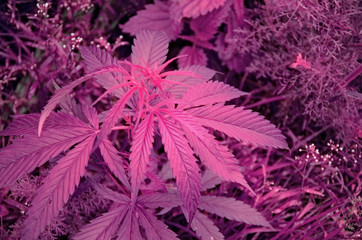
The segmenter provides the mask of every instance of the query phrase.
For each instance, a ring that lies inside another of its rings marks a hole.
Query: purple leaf
[[[240,201],[235,200],[234,198],[230,198],[218,196],[201,196],[200,199],[199,208],[208,212],[213,213],[226,218],[230,220],[235,220],[240,222],[244,222],[248,224],[258,225],[266,227],[272,228],[269,222],[262,216],[260,212],[246,204]]]
[[[82,109],[82,105],[78,104],[77,103],[75,99],[70,96],[72,95],[66,95],[59,103],[59,105],[61,109],[59,112],[61,112],[71,114],[78,118],[84,122],[87,122],[87,120],[84,114]],[[57,91],[58,91],[61,89],[55,82],[53,83]]]
[[[212,135],[207,132],[192,116],[178,111],[173,111],[172,115],[180,124],[190,144],[198,155],[208,168],[219,176],[227,181],[235,182],[240,184],[248,189],[255,194],[254,192],[246,181],[241,173],[241,169],[238,165],[238,161],[234,157],[228,150],[227,147],[222,146],[216,141]]]
[[[100,70],[98,70],[76,80],[67,85],[60,90],[49,100],[47,104],[43,109],[39,120],[38,130],[38,134],[40,137],[42,130],[45,121],[52,111],[61,100],[72,91],[73,88],[97,75],[114,71],[115,72],[121,72],[124,70],[123,69],[117,66],[113,66],[109,67],[106,67]]]
[[[65,157],[61,158],[56,166],[51,170],[49,175],[43,180],[44,184],[37,190],[37,195],[32,202],[32,204],[27,213],[27,217],[24,222],[24,226],[22,239],[36,239],[39,235],[52,220],[58,215],[59,211],[63,208],[63,204],[67,202],[70,194],[74,192],[75,188],[79,183],[80,179],[84,174],[86,166],[88,162],[95,138],[95,135],[88,138],[71,150]]]
[[[32,136],[36,135],[39,122],[40,114],[37,113],[35,114],[18,115],[14,116],[14,121],[4,130],[0,132],[0,135],[6,136],[7,135],[21,135],[25,136],[29,135]],[[60,129],[75,128],[86,132],[92,129],[84,122],[70,114],[66,113],[56,112],[58,113],[51,113],[45,122],[43,126],[44,130],[49,129]]]
[[[182,199],[189,214],[189,221],[191,221],[196,211],[200,194],[200,180],[199,169],[192,151],[188,144],[187,139],[183,135],[178,126],[172,121],[158,114],[158,123],[162,137],[162,141],[164,145],[173,173],[176,179],[177,187]]]
[[[168,229],[166,225],[155,217],[154,214],[140,207],[139,206],[136,210],[138,214],[139,218],[139,222],[142,227],[144,227],[147,237],[147,239],[158,240],[172,240],[177,239],[175,233]]]
[[[167,192],[166,184],[162,178],[157,174],[154,172],[150,170],[148,170],[147,172],[146,170],[145,178],[146,178],[151,182],[142,182],[140,189],[141,190],[143,194],[152,194],[155,192],[163,192],[161,193]],[[147,166],[151,167],[150,164],[155,164],[155,162],[149,162],[151,163]]]
[[[194,106],[205,105],[216,103],[229,101],[230,100],[241,96],[249,94],[244,92],[243,92],[231,86],[221,82],[215,82],[211,81],[209,82],[201,83],[193,86],[189,88],[183,96],[182,101],[190,103],[185,106],[190,107]]]
[[[180,23],[173,20],[173,16],[170,15],[170,11],[172,10],[167,2],[162,2],[156,0],[154,4],[149,4],[145,5],[145,9],[138,11],[136,16],[131,17],[122,27],[123,31],[131,34],[136,35],[140,30],[147,29],[157,31],[164,31],[168,36],[172,40],[176,39],[178,34],[180,30]]]
[[[96,182],[90,178],[89,179],[92,183],[95,190],[101,195],[105,198],[106,198],[113,201],[113,202],[126,205],[129,205],[130,201],[130,198],[127,196],[123,194],[112,190]]]
[[[107,139],[104,139],[99,146],[100,151],[102,156],[104,160],[107,164],[110,169],[117,178],[129,189],[131,189],[128,178],[125,172],[123,163],[124,159],[120,156],[118,154],[118,150],[113,146],[112,142]]]
[[[203,78],[198,78],[189,76],[181,75],[177,75],[167,76],[166,79],[181,83],[180,85],[175,84],[167,89],[167,90],[177,98],[181,98],[188,88],[186,85],[192,86],[200,83],[204,83],[205,81],[210,79],[215,75],[216,71],[213,70],[203,66],[189,66],[174,72],[189,72],[199,76]]]
[[[206,14],[207,15],[200,16],[191,20],[190,26],[193,31],[194,31],[195,35],[196,38],[203,41],[207,41],[213,38],[217,31],[219,26],[224,22],[226,18],[229,14],[230,6],[231,5],[227,4],[226,5]]]
[[[159,32],[147,30],[141,30],[136,36],[134,41],[134,45],[132,48],[132,63],[143,67],[151,69],[155,69],[159,66],[166,60],[166,56],[168,51],[168,44],[169,40],[167,36],[164,32]]]
[[[128,211],[128,205],[119,205],[101,216],[95,219],[91,220],[91,222],[80,229],[80,232],[73,237],[74,240],[107,240],[111,239],[115,235],[118,228],[125,215]]]
[[[215,225],[213,221],[211,220],[206,216],[198,211],[197,212],[193,221],[191,224],[191,227],[201,239],[205,239],[222,240],[224,239],[224,237],[220,232],[219,228]]]
[[[130,158],[130,168],[132,187],[132,191],[137,194],[140,186],[145,174],[148,162],[150,161],[150,157],[154,135],[154,129],[153,114],[150,114],[140,123],[135,131],[135,133],[132,144]]]
[[[221,178],[227,181],[235,182],[240,184],[255,194],[254,192],[245,179],[241,172],[241,168],[238,166],[238,162],[225,146],[220,145],[217,141],[215,141],[213,136],[207,133],[201,134],[196,133],[191,131],[191,129],[184,128],[184,131],[191,145],[194,149],[201,159],[210,170],[216,174]]]
[[[16,134],[19,132],[14,128],[19,125],[19,130],[25,127],[25,123],[29,123],[30,132],[24,131],[27,135],[23,138],[12,139],[14,143],[0,150],[0,186],[6,185],[26,174],[32,171],[37,167],[42,165],[51,158],[55,157],[75,144],[94,134],[95,130],[85,123],[76,118],[71,115],[62,113],[53,113],[46,121],[45,129],[41,137],[38,137],[36,131],[37,126],[36,119],[33,114],[30,118],[26,116],[18,119],[13,122],[12,126],[8,132],[8,134]]]
[[[217,185],[222,183],[222,180],[215,174],[211,171],[210,170],[206,170],[203,175],[201,179],[201,191],[205,191],[205,190],[213,188]]]
[[[36,134],[37,126],[39,122],[40,114],[36,113],[32,113],[34,114],[18,115],[14,115],[14,120],[10,123],[6,129],[0,132],[0,136],[10,136],[19,135],[17,136],[24,135],[22,136],[30,135],[34,135]]]
[[[137,88],[132,88],[118,100],[118,102],[114,105],[112,107],[108,112],[105,120],[99,133],[99,135],[96,143],[95,146],[99,146],[99,145],[108,135],[112,130],[112,129],[118,120],[119,119],[119,115],[121,115],[124,108],[134,92],[136,92]]]
[[[174,193],[155,193],[151,195],[143,195],[139,196],[137,200],[141,205],[146,207],[155,209],[159,207],[166,208],[171,208],[176,207],[182,205],[182,202],[178,194]]]
[[[226,134],[238,140],[242,140],[260,146],[265,146],[288,149],[288,147],[285,138],[277,128],[262,116],[250,110],[246,110],[241,107],[228,106],[224,106],[220,104],[216,105],[192,109],[187,111],[195,117],[198,122],[205,126],[213,128]]]
[[[216,9],[225,4],[226,0],[179,0],[179,4],[182,9],[183,16],[186,17],[195,18],[201,15],[203,15],[215,9]]]
[[[82,110],[85,116],[90,123],[94,129],[98,130],[99,126],[99,122],[97,112],[95,108],[88,105],[86,106],[82,106]]]
[[[118,60],[110,55],[110,53],[95,46],[91,46],[89,47],[81,47],[80,52],[83,58],[84,58],[83,62],[86,69],[88,73],[98,70],[102,69],[103,67],[110,66],[119,66]],[[105,89],[109,89],[114,86],[122,83],[122,79],[123,75],[119,72],[107,72],[102,74],[95,76],[97,82],[102,85]],[[118,98],[124,94],[124,89],[118,87],[114,92]]]
[[[244,21],[245,9],[244,2],[242,1],[234,1],[234,7],[238,20],[239,23],[243,23]]]
[[[206,66],[207,62],[207,57],[203,50],[202,49],[195,46],[191,47],[190,46],[186,46],[184,47],[183,47],[179,54],[179,56],[181,56],[185,55],[187,57],[183,57],[178,59],[178,63],[180,68],[184,68],[188,66],[198,65],[202,66]]]
[[[208,217],[198,211],[197,211],[193,220],[190,225],[191,225],[191,227],[201,239],[211,239],[220,240],[224,239],[224,237],[220,232],[218,228],[214,224]],[[182,210],[186,218],[188,218],[188,214],[184,207],[181,207]]]
[[[140,233],[139,224],[139,222],[136,215],[134,209],[132,212],[128,207],[128,211],[123,222],[120,227],[118,234],[118,238],[116,239],[122,240],[126,240],[143,239]]]

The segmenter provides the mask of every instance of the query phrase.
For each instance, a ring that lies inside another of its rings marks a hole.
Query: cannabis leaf
[[[92,135],[82,142],[69,152],[66,156],[59,160],[57,165],[51,170],[49,175],[43,180],[44,184],[38,189],[38,193],[32,202],[32,204],[27,213],[27,218],[25,219],[22,239],[35,239],[45,228],[59,212],[63,206],[69,199],[69,195],[73,193],[85,171],[93,145],[95,139],[95,135]]]
[[[200,176],[198,172],[198,166],[194,157],[191,149],[188,145],[187,139],[185,138],[180,130],[175,123],[175,122],[158,115],[160,131],[162,136],[162,141],[165,146],[165,151],[167,152],[170,162],[171,167],[176,178],[178,189],[183,200],[184,200],[186,209],[188,210],[189,216],[190,222],[194,216],[198,204],[198,200],[200,192]]]
[[[280,148],[288,148],[284,137],[278,129],[263,117],[252,111],[244,109],[241,107],[235,107],[231,105],[226,106],[222,104],[217,104],[198,108],[189,109],[187,112],[194,116],[197,121],[203,125],[220,131],[238,140],[241,140],[261,146],[266,146]]]
[[[145,235],[146,239],[165,240],[176,240],[176,234],[169,230],[165,224],[156,218],[150,209],[154,210],[158,207],[163,207],[170,206],[175,207],[181,203],[178,196],[174,194],[155,194],[145,197],[146,196],[141,196],[136,199],[135,206],[132,210],[131,199],[127,196],[104,187],[94,182],[95,189],[106,198],[114,201],[112,208],[109,212],[91,221],[91,223],[83,227],[79,233],[73,238],[76,240],[106,240],[116,236],[119,239],[131,240],[132,239],[142,239],[140,225],[145,231]]]
[[[124,239],[138,239],[142,238],[139,228],[143,226],[149,239],[175,239],[175,235],[144,206],[180,205],[188,221],[200,236],[221,236],[217,229],[197,211],[201,209],[234,220],[270,227],[267,221],[254,209],[249,206],[232,199],[217,197],[200,196],[201,186],[200,169],[195,154],[199,156],[202,163],[222,180],[238,183],[254,193],[242,174],[238,162],[228,148],[217,141],[208,128],[220,131],[238,140],[262,146],[287,148],[285,138],[277,128],[258,114],[240,107],[224,105],[227,101],[247,94],[227,84],[209,80],[216,72],[203,66],[187,66],[177,71],[163,71],[174,59],[166,61],[169,41],[166,33],[147,30],[142,30],[136,36],[132,50],[131,62],[125,61],[118,61],[102,50],[83,47],[81,51],[88,74],[76,80],[58,91],[50,100],[41,114],[18,117],[3,134],[23,134],[22,138],[14,139],[13,144],[0,151],[0,186],[7,184],[40,166],[50,159],[69,149],[45,179],[28,211],[23,232],[23,239],[36,238],[57,215],[74,191],[84,173],[92,152],[99,148],[101,155],[111,171],[130,192],[129,196],[96,186],[97,190],[114,202],[112,209],[83,228],[75,239],[105,239],[115,236],[120,236]],[[51,111],[58,105],[65,106],[67,95],[75,87],[83,82],[94,79],[107,90],[93,102],[93,106],[105,96],[113,92],[118,99],[108,111],[98,114],[93,107],[83,107],[83,113],[77,113],[84,121],[68,113],[55,113]],[[146,189],[141,187],[146,175],[157,182],[158,176],[148,170],[151,160],[153,141],[159,134],[176,183],[179,200],[172,204],[166,204],[167,190],[163,184],[164,195],[154,195],[155,188]],[[125,160],[107,137],[111,132],[120,129],[127,129],[132,139],[129,158]],[[233,214],[223,203],[238,208],[239,212]],[[126,160],[130,161],[128,171],[123,167]]]
[[[3,135],[23,135],[23,137],[14,139],[12,144],[0,150],[0,186],[4,186],[12,182],[35,169],[43,164],[51,158],[55,157],[72,146],[88,138],[94,134],[94,129],[87,124],[69,114],[59,113],[52,113],[44,125],[44,131],[41,137],[37,137],[37,127],[39,120],[39,114],[32,114],[17,117],[15,121],[9,125],[9,128],[0,133]]]
[[[95,46],[89,47],[81,47],[80,49],[81,55],[85,58],[83,63],[87,71],[90,72],[101,69],[102,67],[109,66],[119,66],[117,59],[113,58],[107,51],[103,51]],[[96,81],[100,84],[106,89],[108,89],[121,83],[122,77],[122,73],[118,72],[106,72],[95,76]],[[114,90],[114,94],[119,97],[124,94],[124,88],[118,88]]]

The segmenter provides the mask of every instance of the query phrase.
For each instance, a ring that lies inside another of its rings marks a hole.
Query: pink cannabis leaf
[[[176,194],[169,193],[163,194],[157,193],[150,195],[140,196],[136,199],[133,210],[131,207],[131,199],[129,196],[113,191],[94,182],[94,186],[97,191],[106,198],[111,200],[115,203],[108,212],[93,220],[88,225],[84,226],[74,238],[76,240],[90,240],[92,239],[103,240],[113,239],[113,237],[117,237],[117,239],[139,239],[172,240],[177,239],[175,233],[168,229],[166,225],[155,216],[151,210],[154,210],[159,207],[168,208],[176,207],[182,204],[182,202]],[[141,237],[140,226],[144,227],[146,238]]]
[[[94,226],[103,225],[105,231],[113,230],[111,235],[106,232],[98,232],[104,239],[116,233],[128,239],[139,239],[138,225],[143,225],[147,235],[162,237],[159,231],[167,233],[171,240],[174,236],[152,214],[139,206],[137,201],[142,195],[141,185],[144,180],[148,166],[155,136],[160,135],[175,179],[178,193],[182,201],[182,206],[188,219],[192,223],[198,207],[210,211],[205,202],[205,197],[200,197],[201,185],[200,171],[195,154],[199,156],[202,162],[221,179],[239,184],[253,192],[241,172],[236,158],[208,132],[208,126],[239,140],[262,146],[269,146],[279,148],[287,148],[285,138],[277,128],[258,114],[242,108],[223,105],[227,101],[247,94],[222,82],[209,81],[215,72],[203,66],[188,66],[180,70],[164,72],[165,67],[174,59],[166,61],[169,39],[165,33],[147,30],[143,30],[137,34],[132,51],[132,61],[117,61],[106,52],[95,48],[82,48],[81,52],[89,73],[59,90],[50,100],[40,115],[29,115],[16,119],[3,134],[10,135],[23,135],[23,138],[13,140],[13,144],[3,149],[0,153],[1,186],[15,180],[75,145],[65,156],[61,158],[45,179],[28,211],[22,239],[36,238],[59,212],[74,191],[85,171],[90,155],[98,148],[113,174],[130,190],[131,195],[115,200],[119,207],[103,215],[101,220],[95,220],[83,231],[88,231]],[[107,90],[92,104],[94,105],[108,94],[114,93],[118,100],[108,111],[98,114],[94,108],[88,107],[82,109],[91,126],[68,113],[53,113],[56,104],[61,104],[74,87],[93,78]],[[113,130],[128,129],[132,139],[129,170],[130,184],[123,164],[126,160],[118,156],[118,151],[107,137]],[[256,222],[252,219],[260,219],[256,209],[250,212],[246,206],[245,211],[252,215],[240,220],[248,223],[269,226],[266,222]],[[105,116],[100,127],[99,122],[100,116]],[[231,200],[225,199],[225,202],[232,204]],[[78,236],[92,236],[87,233]],[[230,217],[226,213],[221,216]],[[213,198],[206,201],[211,203]],[[198,221],[203,217],[197,217]]]
[[[11,183],[15,180],[32,171],[54,157],[78,143],[78,144],[63,157],[58,160],[58,164],[51,170],[49,175],[43,181],[43,185],[39,188],[25,219],[22,239],[35,239],[58,214],[69,197],[74,191],[84,173],[97,133],[97,126],[93,127],[73,116],[69,114],[59,113],[51,113],[44,125],[43,133],[39,138],[37,135],[37,127],[39,119],[39,114],[26,115],[18,118],[1,134],[12,135],[18,135],[21,130],[23,137],[14,139],[13,144],[6,147],[1,150],[0,155],[1,162],[0,167],[0,186],[2,187]],[[93,118],[96,118],[96,110],[84,107],[84,113],[91,123]]]

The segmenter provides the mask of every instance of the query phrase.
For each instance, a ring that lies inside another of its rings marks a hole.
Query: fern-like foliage
[[[168,49],[168,36],[163,32],[144,30],[138,33],[134,42],[131,62],[114,60],[107,52],[91,47],[82,47],[81,53],[89,73],[59,90],[57,94],[51,98],[41,114],[31,114],[17,118],[2,135],[23,135],[13,140],[13,144],[0,151],[0,187],[10,183],[62,153],[61,157],[45,179],[28,211],[23,232],[23,239],[36,239],[63,207],[80,182],[92,153],[99,148],[101,155],[111,171],[129,191],[129,195],[96,188],[115,203],[109,211],[91,222],[88,226],[83,227],[74,239],[109,239],[116,236],[120,239],[142,239],[140,225],[148,239],[175,239],[176,235],[154,216],[149,208],[181,206],[192,228],[202,237],[219,239],[223,237],[218,230],[198,209],[204,210],[233,220],[270,227],[269,223],[254,209],[247,205],[229,198],[200,196],[201,187],[201,176],[196,154],[204,165],[220,179],[239,184],[253,192],[241,172],[238,162],[225,146],[218,142],[209,131],[210,127],[239,140],[261,146],[269,146],[279,148],[287,148],[285,138],[277,128],[258,114],[239,107],[224,105],[227,101],[247,94],[224,83],[210,80],[216,71],[200,66],[188,66],[176,71],[163,71],[173,59],[166,61],[166,56]],[[54,113],[53,109],[64,100],[73,88],[92,78],[106,89],[105,93],[96,100],[93,105],[108,94],[113,93],[119,100],[107,111],[98,114],[93,107],[83,107],[83,113],[87,120],[83,121],[69,113]],[[159,134],[173,174],[176,181],[177,193],[170,193],[143,195],[142,185],[146,176],[154,176],[148,172],[154,140]],[[132,140],[129,159],[123,159],[107,136],[116,129],[128,129]],[[191,1],[181,1],[185,14],[191,16],[204,14],[223,3],[219,1],[200,12],[191,12]],[[167,200],[170,195],[174,196],[174,204]],[[99,122],[100,116],[105,116],[100,127]],[[123,166],[130,162],[127,171]]]

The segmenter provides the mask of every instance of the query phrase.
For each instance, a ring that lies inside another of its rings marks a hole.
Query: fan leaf
[[[144,227],[147,237],[147,239],[158,240],[174,240],[179,238],[176,238],[176,234],[167,228],[167,225],[166,225],[161,221],[156,218],[152,213],[140,207],[138,207],[136,211],[137,211],[139,217],[139,221],[140,225]]]
[[[228,181],[235,182],[240,184],[248,189],[253,193],[254,192],[245,180],[237,161],[227,148],[219,144],[214,138],[214,136],[210,135],[193,117],[183,112],[173,111],[172,115],[180,124],[189,142],[201,159],[209,169],[220,177]]]
[[[110,53],[95,46],[88,47],[81,47],[80,52],[83,58],[84,58],[83,63],[88,73],[101,69],[108,66],[119,66],[118,60],[112,57]],[[109,89],[117,85],[122,83],[123,74],[119,72],[108,72],[95,76],[96,81],[100,84],[106,89]],[[119,88],[114,90],[115,95],[119,97],[124,94],[124,89]]]
[[[57,165],[51,170],[49,175],[43,180],[44,184],[37,190],[37,195],[32,202],[32,204],[27,213],[27,217],[24,222],[24,226],[22,240],[30,239],[36,239],[39,235],[52,220],[56,217],[63,206],[69,199],[69,195],[73,193],[81,178],[84,174],[86,166],[88,162],[95,138],[95,135],[92,135],[74,148],[64,157],[60,159]]]
[[[131,149],[130,160],[130,169],[132,186],[132,190],[136,195],[138,191],[145,174],[148,162],[150,161],[150,157],[154,135],[154,129],[153,114],[149,114],[139,125],[136,130],[133,141]]]
[[[200,178],[199,169],[192,151],[188,144],[187,140],[184,136],[175,122],[170,120],[159,114],[158,116],[160,132],[162,136],[162,140],[174,175],[175,176],[178,190],[184,202],[186,208],[189,213],[189,221],[191,221],[196,211],[200,194]]]
[[[228,85],[221,82],[215,82],[211,81],[209,82],[202,83],[192,86],[188,90],[183,96],[181,100],[188,103],[186,106],[182,105],[177,108],[191,107],[216,103],[225,102],[238,97],[243,96],[248,94]]]
[[[111,239],[115,235],[118,228],[126,213],[127,213],[128,207],[127,205],[120,205],[108,211],[108,212],[97,218],[92,220],[91,222],[80,229],[80,232],[73,237],[74,240],[107,240]]]
[[[262,216],[260,212],[246,204],[240,201],[235,200],[234,198],[230,198],[217,196],[201,196],[200,201],[199,208],[208,212],[213,213],[226,218],[230,220],[234,220],[247,223],[248,224],[258,225],[266,227],[272,228],[269,222]]]
[[[124,159],[120,156],[118,154],[118,150],[113,146],[112,142],[107,139],[104,139],[99,146],[100,151],[102,156],[104,160],[107,164],[110,169],[117,178],[129,189],[131,188],[128,178],[124,169],[124,163],[123,165]]]
[[[225,106],[221,104],[214,105],[200,108],[191,109],[187,111],[194,116],[198,122],[205,126],[209,127],[222,132],[240,141],[244,141],[261,146],[265,146],[288,149],[288,148],[285,138],[277,128],[262,116],[250,110],[246,110],[241,107]]]

